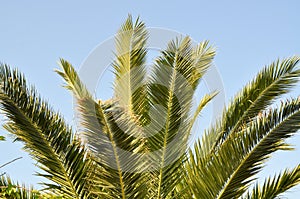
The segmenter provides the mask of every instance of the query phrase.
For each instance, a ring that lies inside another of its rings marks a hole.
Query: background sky
[[[62,81],[54,71],[60,58],[67,59],[78,69],[86,57],[97,45],[113,35],[130,12],[135,17],[140,16],[147,26],[172,29],[189,35],[196,41],[207,39],[218,49],[215,63],[223,79],[226,95],[228,100],[265,65],[278,58],[283,58],[300,53],[300,26],[299,1],[295,0],[286,1],[272,0],[244,2],[238,1],[189,1],[160,1],[156,0],[148,1],[68,1],[10,1],[0,1],[0,61],[18,68],[25,73],[29,82],[35,85],[37,89],[52,106],[63,114],[68,122],[73,123],[72,98],[68,91],[61,87]],[[36,170],[35,163],[19,148],[23,145],[9,141],[0,143],[0,165],[22,155],[23,159],[1,169],[0,173],[7,172],[13,179],[30,184],[36,185],[41,179],[33,175]],[[284,152],[276,153],[261,176],[266,176],[283,168],[295,166],[299,163],[300,147],[300,136],[296,136],[289,142],[295,145],[296,150],[292,152]],[[297,198],[300,193],[300,185],[286,193],[287,198]],[[298,95],[300,89],[296,89],[293,95]],[[1,129],[0,135],[6,135],[5,131]]]

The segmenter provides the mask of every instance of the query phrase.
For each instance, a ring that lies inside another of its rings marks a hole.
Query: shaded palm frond
[[[16,70],[12,70],[6,65],[1,65],[0,70],[1,87],[0,94],[0,99],[1,109],[8,119],[4,127],[15,136],[17,140],[24,142],[24,149],[29,152],[32,158],[38,161],[38,166],[47,174],[37,174],[50,180],[54,183],[45,185],[49,188],[54,188],[60,191],[67,196],[74,198],[79,198],[84,197],[87,193],[87,184],[85,179],[88,177],[88,170],[90,167],[90,161],[86,159],[86,151],[74,137],[71,129],[65,123],[61,116],[53,111],[46,102],[41,99],[33,88],[28,88],[24,76]]]
[[[116,124],[115,117],[111,112],[116,111],[111,107],[104,104],[100,101],[97,103],[87,99],[83,99],[79,101],[80,107],[80,111],[82,115],[82,126],[87,131],[85,134],[91,149],[99,159],[99,165],[106,170],[102,172],[108,177],[108,182],[114,182],[111,190],[114,196],[122,198],[141,197],[141,198],[145,197],[146,191],[144,184],[146,179],[142,179],[146,176],[141,173],[146,166],[146,162],[143,162],[140,154],[136,153],[136,150],[138,146],[138,141],[136,138],[125,133],[119,125],[130,129],[130,127],[127,123],[121,124],[120,123]]]

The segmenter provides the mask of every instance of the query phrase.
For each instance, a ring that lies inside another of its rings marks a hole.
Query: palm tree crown
[[[155,61],[149,73],[146,65],[148,33],[144,23],[129,16],[120,29],[115,39],[115,59],[112,64],[115,77],[113,98],[106,101],[95,99],[83,83],[71,64],[61,58],[60,62],[61,70],[55,71],[65,80],[65,87],[72,92],[76,99],[77,108],[80,113],[80,128],[75,130],[65,122],[61,115],[53,110],[37,93],[35,89],[27,83],[23,75],[16,69],[11,69],[8,65],[0,64],[0,108],[7,119],[4,128],[18,140],[24,143],[24,148],[38,163],[38,167],[45,172],[36,174],[49,180],[42,185],[46,188],[40,191],[13,183],[8,176],[0,176],[0,196],[8,198],[90,198],[113,199],[149,198],[166,199],[170,198],[225,199],[237,198],[266,199],[275,198],[300,182],[300,165],[268,178],[260,185],[255,179],[256,174],[260,172],[271,155],[278,150],[292,150],[285,140],[295,134],[300,127],[300,99],[291,99],[276,103],[277,99],[286,94],[297,84],[300,74],[298,64],[300,57],[295,56],[282,60],[278,60],[265,67],[229,102],[222,115],[211,127],[204,131],[201,139],[196,140],[194,146],[190,147],[188,141],[196,121],[202,110],[218,93],[214,92],[205,95],[193,110],[193,97],[201,79],[212,63],[216,51],[206,40],[193,47],[190,37],[176,38],[171,41]]]

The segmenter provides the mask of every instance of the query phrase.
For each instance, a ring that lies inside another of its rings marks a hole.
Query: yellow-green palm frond
[[[38,191],[36,191],[31,188],[28,189],[28,188],[24,186],[20,186],[17,182],[16,184],[12,182],[12,180],[7,176],[2,175],[0,179],[0,197],[3,198],[13,198],[20,199],[22,198],[27,199],[31,199],[38,198],[39,194]]]
[[[113,65],[115,76],[114,88],[115,96],[119,101],[120,105],[127,111],[130,117],[137,117],[137,118],[145,116],[147,109],[147,94],[145,78],[146,78],[146,59],[147,51],[146,44],[148,36],[148,33],[146,29],[145,24],[138,19],[134,22],[130,14],[127,19],[123,24],[117,34],[115,38],[115,47],[116,45],[115,59]]]
[[[41,199],[39,198],[48,199],[61,199],[64,197],[56,195],[35,190],[32,187],[28,188],[24,185],[19,185],[18,183],[14,183],[8,176],[1,176],[0,179],[0,198],[13,199]]]

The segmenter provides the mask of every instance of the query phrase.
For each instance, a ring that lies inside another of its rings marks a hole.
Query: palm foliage
[[[45,198],[54,199],[58,199],[62,198],[62,197],[50,194],[50,193],[43,192],[35,190],[31,187],[32,188],[28,188],[24,185],[20,185],[17,183],[12,182],[12,181],[9,177],[5,176],[1,176],[0,181],[0,196],[1,198],[18,199],[36,199]]]
[[[105,198],[109,199],[120,198],[206,198],[274,198],[300,183],[300,173],[299,166],[291,170],[286,170],[271,178],[267,178],[262,185],[258,184],[255,177],[262,169],[273,153],[279,150],[292,150],[285,140],[296,133],[300,127],[300,99],[291,99],[277,103],[278,99],[288,92],[297,84],[300,74],[298,63],[300,58],[296,56],[277,61],[263,68],[230,102],[224,110],[222,117],[204,132],[202,138],[197,140],[194,146],[189,147],[188,140],[198,117],[205,106],[217,95],[217,91],[204,95],[194,110],[193,97],[201,79],[210,66],[215,55],[215,49],[205,41],[194,47],[189,37],[174,38],[153,64],[149,73],[146,65],[148,33],[144,23],[138,19],[134,22],[130,15],[116,35],[116,44],[115,59],[112,63],[115,76],[113,97],[107,101],[96,99],[87,89],[72,65],[63,59],[60,60],[61,69],[56,72],[65,80],[65,88],[71,91],[76,98],[80,121],[80,126],[75,130],[66,124],[60,114],[56,112],[40,97],[32,86],[28,85],[23,75],[17,70],[2,63],[0,70],[0,101],[1,109],[6,118],[5,129],[13,135],[15,139],[24,143],[24,148],[37,162],[43,173],[36,174],[46,178],[49,182],[43,184],[45,191],[39,192],[15,184],[6,176],[1,177],[0,192],[3,197],[28,198],[49,198],[53,197],[70,198]]]

